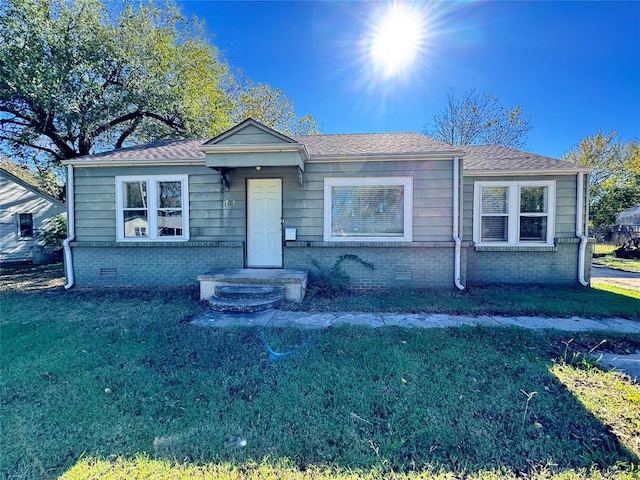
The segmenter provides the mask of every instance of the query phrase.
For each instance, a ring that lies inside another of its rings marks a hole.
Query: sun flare
[[[422,46],[425,34],[424,21],[421,14],[403,5],[393,4],[383,14],[379,23],[373,30],[370,52],[374,63],[381,71],[385,77],[391,77],[403,71],[413,63]]]

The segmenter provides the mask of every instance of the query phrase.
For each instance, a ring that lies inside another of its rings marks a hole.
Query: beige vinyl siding
[[[503,181],[507,182],[516,181],[535,181],[554,180],[556,183],[556,206],[555,229],[555,237],[575,237],[576,186],[576,175],[563,175],[549,176],[537,175],[535,176],[485,176],[479,177],[465,176],[463,190],[463,218],[462,227],[463,240],[468,241],[473,241],[473,213],[474,183],[477,181]]]

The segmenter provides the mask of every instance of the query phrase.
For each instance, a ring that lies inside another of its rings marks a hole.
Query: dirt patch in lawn
[[[15,291],[48,290],[62,289],[64,285],[65,281],[63,266],[60,262],[59,264],[46,265],[42,266],[25,265],[2,267],[0,270],[0,291],[4,292]]]

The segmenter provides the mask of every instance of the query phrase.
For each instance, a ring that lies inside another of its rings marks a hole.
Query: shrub
[[[332,298],[342,293],[349,287],[350,281],[350,276],[343,270],[342,265],[345,261],[351,261],[357,263],[370,270],[376,269],[373,264],[362,259],[356,255],[350,254],[345,254],[338,257],[334,265],[329,268],[322,267],[316,259],[311,260],[312,265],[318,269],[318,273],[312,278],[311,289],[311,293],[321,297]]]
[[[66,213],[61,213],[45,221],[42,229],[36,233],[36,238],[42,245],[55,247],[57,249],[62,248],[62,245],[67,236],[67,222]]]

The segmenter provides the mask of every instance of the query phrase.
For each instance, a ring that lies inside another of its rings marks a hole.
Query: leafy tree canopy
[[[317,134],[319,130],[316,120],[310,115],[300,117],[296,116],[294,103],[280,88],[273,88],[269,85],[264,83],[256,83],[243,77],[240,71],[232,80],[228,89],[234,108],[232,115],[232,123],[238,123],[249,117],[261,123],[282,133],[296,135]]]
[[[61,177],[55,169],[40,169],[21,163],[17,163],[8,159],[0,157],[0,168],[1,168],[19,178],[29,184],[39,189],[60,200],[64,200],[64,187],[61,180]]]
[[[46,169],[59,164],[61,160],[167,137],[211,137],[231,126],[241,113],[250,113],[276,127],[284,126],[284,134],[298,128],[292,102],[281,91],[262,84],[229,88],[230,70],[215,48],[209,45],[201,24],[195,19],[186,19],[171,0],[162,3],[140,0],[114,0],[105,4],[100,0],[4,0],[0,4],[0,139],[11,154],[37,164]],[[300,125],[316,125],[311,117],[302,117]],[[271,104],[264,103],[269,94],[275,101]]]
[[[488,144],[505,146],[515,148],[525,148],[528,133],[532,128],[529,117],[525,117],[521,105],[509,109],[501,106],[498,99],[490,93],[477,93],[473,90],[467,91],[458,97],[452,89],[448,94],[446,107],[440,112],[435,114],[431,124],[424,126],[424,133],[438,140],[454,145],[469,145]]]
[[[606,134],[600,131],[594,135],[585,137],[577,146],[563,157],[564,160],[593,168],[590,178],[590,218],[592,225],[597,226],[611,225],[615,223],[615,215],[630,207],[640,204],[640,143],[636,140],[623,142],[614,130]]]

